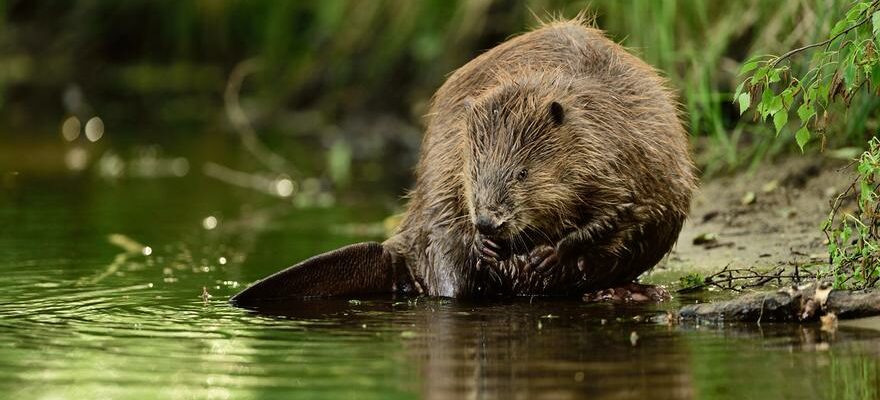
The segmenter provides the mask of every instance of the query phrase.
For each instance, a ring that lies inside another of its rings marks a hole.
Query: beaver
[[[455,297],[490,295],[576,295],[627,284],[659,262],[672,248],[688,213],[691,196],[696,186],[695,170],[674,92],[653,68],[609,39],[581,17],[572,20],[552,21],[496,46],[455,71],[436,92],[429,111],[417,169],[415,189],[410,193],[405,215],[395,234],[383,243],[360,243],[317,256],[255,283],[233,298],[234,303],[245,306],[272,299],[393,292]]]

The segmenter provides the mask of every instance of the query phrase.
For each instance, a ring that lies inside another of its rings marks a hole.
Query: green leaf
[[[875,11],[872,15],[872,32],[875,37],[878,37],[878,32],[880,32],[880,11]]]
[[[834,26],[831,31],[829,35],[829,37],[833,37],[844,31],[847,27],[848,23],[847,19],[840,19]]]
[[[742,115],[749,107],[751,103],[751,97],[749,92],[747,92],[740,94],[738,98],[738,101],[740,109],[740,114]]]
[[[871,198],[872,192],[873,194],[871,187],[867,182],[861,180],[860,185],[860,198],[863,203],[869,201]]]
[[[802,126],[796,133],[795,137],[796,141],[802,152],[803,152],[805,146],[810,139],[810,133],[806,126]]]
[[[859,174],[863,176],[867,175],[870,171],[872,167],[868,164],[863,162],[858,165],[857,170]]]
[[[803,101],[806,102],[810,102],[814,101],[816,94],[817,90],[816,86],[811,84],[812,85],[807,86],[803,94]]]
[[[763,80],[766,76],[768,72],[769,67],[765,66],[766,67],[761,67],[756,69],[752,77],[752,81],[753,83],[757,83]]]
[[[752,62],[747,62],[743,64],[740,70],[739,74],[742,75],[747,73],[753,70],[758,67],[759,63],[759,61],[750,61]]]
[[[758,109],[761,115],[762,120],[766,119],[770,112],[770,108],[773,101],[775,97],[772,91],[769,87],[765,87],[762,94],[762,98],[759,104]]]
[[[782,96],[773,96],[769,106],[769,110],[768,110],[770,114],[775,115],[780,111],[783,109],[783,100]]]
[[[856,21],[861,13],[865,8],[868,5],[864,3],[856,3],[847,13],[845,19],[846,21],[851,23]]]
[[[827,104],[829,99],[830,86],[830,82],[824,82],[819,84],[814,93],[813,99],[820,101],[820,104]]]
[[[788,114],[787,110],[782,112],[777,112],[774,116],[773,120],[776,132],[777,136],[781,130],[786,124],[788,121]]]
[[[774,83],[780,81],[780,77],[781,73],[780,74],[780,69],[774,69],[770,71],[769,76],[769,81],[770,83]]]
[[[740,94],[741,94],[745,84],[746,83],[745,80],[744,81],[740,83],[736,89],[733,98],[735,103],[737,99],[738,99]]]
[[[853,88],[856,84],[857,71],[855,63],[848,63],[844,68],[843,74],[843,78],[847,88]]]
[[[797,112],[798,116],[801,121],[803,125],[806,125],[809,121],[816,113],[814,108],[811,103],[804,103],[799,106]]]
[[[791,107],[794,97],[794,86],[791,86],[783,91],[781,95],[783,99],[783,106],[786,107]]]

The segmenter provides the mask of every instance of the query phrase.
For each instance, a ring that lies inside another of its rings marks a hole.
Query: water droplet
[[[203,228],[207,230],[212,230],[216,228],[218,224],[218,221],[216,217],[212,216],[207,216],[202,222]]]
[[[226,257],[223,257],[221,256],[218,261],[220,265],[224,265],[228,262],[227,261]]]
[[[77,117],[71,116],[64,121],[62,125],[62,135],[64,139],[71,142],[75,140],[80,135],[81,127],[81,123]]]
[[[152,248],[149,246],[144,246],[144,248],[142,250],[142,254],[145,256],[150,256],[152,253]]]
[[[93,117],[86,122],[85,129],[85,134],[87,139],[92,142],[96,142],[101,139],[104,133],[104,124],[101,118],[97,117]]]

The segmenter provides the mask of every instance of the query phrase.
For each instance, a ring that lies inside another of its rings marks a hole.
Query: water
[[[309,301],[258,314],[228,306],[227,299],[249,282],[318,252],[352,242],[373,239],[375,224],[391,212],[384,200],[339,201],[336,206],[296,208],[271,197],[222,183],[200,173],[198,157],[190,157],[191,171],[183,177],[108,180],[91,173],[8,173],[24,161],[6,164],[0,200],[0,398],[71,398],[328,398],[507,398],[512,399],[623,398],[810,398],[863,399],[880,397],[880,331],[842,327],[831,334],[813,326],[782,325],[746,326],[673,326],[651,322],[649,318],[692,298],[678,298],[669,304],[631,306],[523,299],[477,304],[438,299],[363,298]]]

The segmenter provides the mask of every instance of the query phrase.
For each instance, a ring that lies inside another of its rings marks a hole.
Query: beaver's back
[[[517,75],[550,72],[576,79],[586,79],[598,84],[605,89],[601,95],[619,100],[619,109],[626,113],[630,130],[624,138],[598,138],[610,140],[608,153],[618,153],[621,170],[632,171],[634,182],[644,179],[655,180],[654,173],[663,172],[671,181],[673,187],[692,188],[695,181],[688,152],[687,136],[679,119],[674,95],[654,69],[607,38],[599,30],[585,26],[582,20],[551,23],[507,41],[479,56],[454,72],[435,94],[427,119],[427,129],[422,144],[421,156],[417,172],[419,182],[414,197],[422,192],[430,196],[428,204],[446,203],[443,208],[452,207],[443,200],[453,201],[459,196],[462,136],[461,123],[464,111],[463,103],[466,98],[475,97]],[[670,192],[678,206],[687,207],[687,197]],[[623,115],[615,115],[611,118],[621,119]]]

